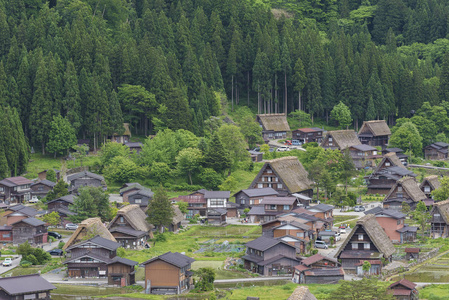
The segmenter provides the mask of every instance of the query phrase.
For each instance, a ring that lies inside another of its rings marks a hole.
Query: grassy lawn
[[[345,221],[355,219],[359,217],[356,215],[336,215],[338,216],[334,216],[334,224],[345,222]]]
[[[88,296],[98,296],[112,294],[125,294],[129,292],[127,289],[118,287],[114,288],[109,288],[93,286],[75,285],[55,284],[56,290],[52,290],[52,299],[57,299],[57,297],[53,297],[53,295],[65,295]]]
[[[215,261],[224,261],[227,257],[234,256],[238,256],[239,252],[223,253],[209,251],[201,253],[193,253],[201,248],[201,243],[215,239],[221,241],[233,239],[243,243],[261,236],[261,228],[258,226],[253,226],[231,225],[224,228],[223,227],[205,226],[195,225],[188,230],[178,234],[166,233],[167,240],[164,242],[156,242],[155,246],[149,249],[145,249],[140,251],[130,250],[126,250],[126,258],[137,261],[140,263],[169,251],[176,252],[184,252],[188,255],[198,260]]]
[[[236,271],[227,270],[223,269],[223,262],[221,261],[211,261],[203,260],[201,261],[196,261],[192,263],[192,270],[196,270],[200,268],[203,268],[208,267],[214,269],[216,275],[215,279],[219,280],[222,279],[227,279],[246,278],[251,277],[248,273]]]
[[[433,285],[427,286],[421,289],[419,292],[420,299],[431,299],[436,300],[449,299],[449,284],[443,284],[439,285]]]

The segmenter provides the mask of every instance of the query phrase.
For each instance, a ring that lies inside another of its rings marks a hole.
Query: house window
[[[214,199],[210,199],[210,207],[220,207],[224,206],[224,200]]]
[[[26,300],[29,299],[36,299],[36,294],[32,294],[28,295],[24,295],[24,298],[22,298]]]
[[[363,234],[358,234],[358,240],[363,240]]]
[[[245,205],[245,199],[241,199],[240,202],[242,205]]]
[[[402,220],[397,220],[397,225],[400,225],[402,222]]]
[[[332,142],[333,140],[333,138],[331,137],[329,137],[329,142]]]
[[[122,215],[120,218],[120,222],[123,223],[124,221],[124,217]]]
[[[267,173],[269,174],[273,173],[271,169],[267,169]]]
[[[356,243],[352,243],[352,248],[353,250],[357,250],[358,248],[358,244]]]
[[[386,162],[385,165],[385,166],[389,167],[390,166],[390,162]]]
[[[403,198],[403,193],[397,193],[397,197],[399,198]]]
[[[283,208],[283,210],[289,210],[290,208],[290,206],[288,205],[284,205]]]
[[[270,132],[268,135],[269,138],[272,138],[273,136],[272,132],[271,134]]]
[[[38,191],[43,191],[45,189],[41,186],[39,186],[38,189]]]
[[[250,200],[250,205],[254,205],[255,203],[254,204],[255,200]]]
[[[142,199],[135,199],[135,203],[138,204],[142,203]]]
[[[4,192],[4,187],[0,187],[0,192]]]
[[[377,155],[377,151],[373,151],[373,155]]]
[[[369,250],[370,248],[370,243],[364,243],[364,249]]]
[[[271,177],[267,177],[267,181],[270,182],[272,181],[272,178]]]
[[[428,192],[430,192],[430,188],[431,187],[428,186],[424,187],[424,192],[430,193]]]
[[[276,210],[276,205],[269,205],[269,209],[272,210]]]
[[[258,188],[263,188],[263,184],[261,183],[259,183],[258,186]]]
[[[2,237],[5,238],[10,238],[11,237],[11,233],[6,233],[8,234],[2,234]]]
[[[277,187],[278,189],[282,189],[283,187],[284,186],[280,183],[278,183]]]
[[[398,192],[402,192],[402,187],[400,186],[398,186]]]
[[[329,146],[333,146],[333,142],[332,144],[330,141]]]

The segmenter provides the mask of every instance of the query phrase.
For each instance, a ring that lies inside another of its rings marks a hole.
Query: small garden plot
[[[205,243],[202,243],[200,249],[194,252],[195,253],[204,253],[208,252],[225,253],[237,253],[243,251],[246,247],[242,244],[238,243],[234,244],[229,243],[228,241],[224,241],[223,243],[218,243],[210,242],[214,240],[212,240]]]

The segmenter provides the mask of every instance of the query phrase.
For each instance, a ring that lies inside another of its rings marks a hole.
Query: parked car
[[[257,147],[252,150],[252,151],[256,152],[260,152],[260,147]]]
[[[49,254],[53,256],[62,256],[64,253],[62,249],[54,249],[47,252],[49,253]]]
[[[48,231],[48,235],[55,238],[56,239],[60,239],[62,238],[61,234],[60,234],[56,232]]]
[[[356,205],[354,208],[354,211],[357,212],[361,212],[365,211],[365,210],[364,206],[360,205]]]
[[[29,203],[38,203],[39,201],[39,200],[37,196],[32,196],[32,197],[29,201]]]
[[[300,146],[303,144],[298,140],[292,140],[292,143],[291,144],[295,146]]]
[[[282,146],[283,147],[276,148],[278,149],[275,151],[280,152],[290,151],[290,148],[286,146]]]
[[[314,244],[314,246],[315,248],[328,249],[328,246],[325,241],[316,240]]]
[[[68,223],[65,225],[65,229],[68,230],[76,230],[78,227],[78,225],[72,223]]]
[[[11,266],[12,264],[12,259],[8,257],[7,259],[6,257],[2,264],[2,266],[7,267]]]
[[[339,229],[339,233],[342,234],[346,234],[346,227],[344,226],[340,226]]]
[[[284,143],[284,145],[288,145],[286,146],[292,145],[292,141],[288,140],[287,139]]]

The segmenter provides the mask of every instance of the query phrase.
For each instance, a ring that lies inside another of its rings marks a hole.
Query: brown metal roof
[[[420,248],[405,248],[405,252],[408,253],[418,253],[420,252]]]

